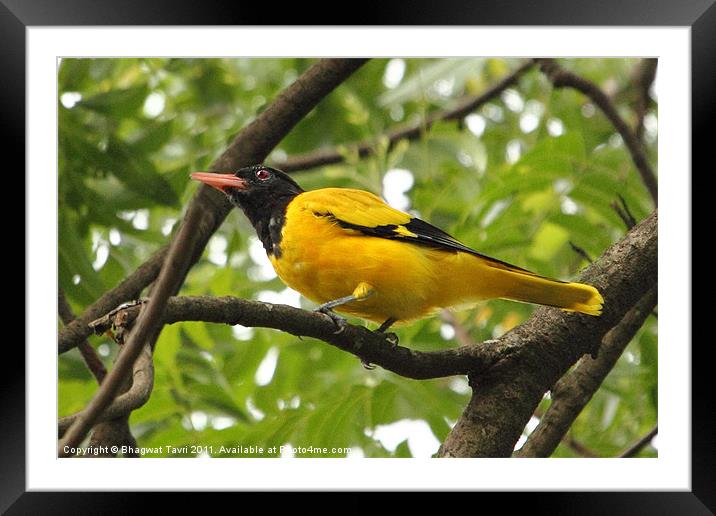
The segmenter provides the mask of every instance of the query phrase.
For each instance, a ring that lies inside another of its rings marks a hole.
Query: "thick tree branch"
[[[115,445],[119,450],[123,446],[128,446],[133,449],[137,447],[136,440],[132,434],[129,425],[129,413],[116,419],[95,424],[88,445],[89,448],[93,448],[101,452],[91,455],[86,455],[87,458],[109,458],[116,457],[120,451],[112,452]],[[132,452],[127,452],[124,457],[139,457],[138,453]]]
[[[534,65],[532,60],[524,63],[508,75],[480,95],[471,95],[461,98],[455,107],[451,109],[436,111],[426,116],[423,120],[392,129],[380,137],[361,142],[344,145],[352,153],[357,153],[359,157],[365,157],[373,153],[376,147],[376,142],[386,137],[390,148],[402,139],[412,140],[418,138],[437,121],[460,120],[483,105],[499,96],[502,92],[517,82],[520,77]],[[275,161],[273,165],[286,172],[292,172],[303,171],[318,167],[342,162],[345,158],[345,154],[333,148],[317,150],[301,154],[292,155],[283,160]]]
[[[643,146],[636,134],[627,124],[618,113],[614,105],[606,94],[594,83],[567,70],[561,66],[553,59],[536,59],[542,70],[555,86],[555,88],[570,87],[579,91],[591,99],[602,111],[614,126],[621,136],[643,181],[651,196],[656,206],[658,202],[658,190],[656,176],[648,162]]]
[[[490,344],[478,344],[431,352],[421,352],[392,344],[384,335],[369,330],[363,326],[348,325],[338,333],[335,323],[325,315],[288,306],[247,300],[231,297],[203,297],[184,296],[171,298],[167,301],[163,319],[164,325],[185,321],[199,321],[279,329],[297,336],[319,339],[355,355],[364,362],[374,364],[406,377],[417,379],[426,379],[480,372],[505,356],[494,353]],[[123,324],[130,324],[139,314],[141,306],[135,305],[109,314],[90,324],[93,330],[99,333],[106,331],[119,317]]]
[[[624,317],[621,322],[607,333],[604,338],[597,358],[583,357],[571,373],[560,379],[552,389],[552,403],[535,429],[522,447],[515,453],[516,457],[547,457],[551,455],[583,409],[591,399],[635,335],[657,303],[657,288],[655,285]]]
[[[204,185],[200,188],[190,204],[182,223],[171,244],[148,303],[143,307],[136,325],[115,365],[92,400],[78,418],[72,423],[58,449],[59,456],[67,456],[65,449],[77,446],[102,412],[111,402],[123,378],[149,339],[158,335],[165,303],[179,288],[192,264],[198,259],[210,237],[223,221],[231,206],[223,195]],[[275,99],[269,107],[241,132],[225,152],[212,164],[211,169],[217,171],[231,170],[262,161],[279,141],[326,95],[339,85],[366,61],[361,59],[324,59],[315,64]]]
[[[439,454],[445,457],[509,457],[522,431],[544,394],[582,355],[595,352],[605,334],[657,283],[657,213],[654,213],[636,226],[620,241],[612,246],[580,276],[580,281],[594,285],[599,289],[605,300],[603,313],[600,317],[572,314],[548,308],[539,308],[529,320],[498,339],[494,345],[498,353],[508,349],[512,350],[504,360],[498,362],[482,375],[470,377],[473,393],[470,402],[441,447]]]

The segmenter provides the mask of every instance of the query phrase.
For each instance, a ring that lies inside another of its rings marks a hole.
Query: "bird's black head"
[[[302,188],[287,174],[279,170],[263,165],[253,165],[239,169],[235,173],[225,174],[198,172],[192,173],[191,177],[217,189],[226,194],[232,202],[243,209],[249,205],[265,206],[268,200],[286,197],[293,197],[302,192]]]
[[[254,165],[242,168],[231,174],[224,174],[200,172],[191,173],[191,177],[217,189],[226,194],[232,203],[241,208],[253,225],[268,254],[279,253],[280,233],[285,217],[286,207],[294,197],[304,191],[287,173],[264,165]]]

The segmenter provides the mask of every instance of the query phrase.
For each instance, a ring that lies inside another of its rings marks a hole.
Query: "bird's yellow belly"
[[[441,289],[435,274],[435,270],[445,270],[439,262],[450,258],[456,254],[433,250],[397,241],[367,236],[340,228],[329,222],[318,224],[314,220],[310,227],[316,228],[318,234],[311,234],[309,239],[304,233],[288,226],[300,222],[287,220],[280,247],[281,257],[272,256],[271,261],[279,277],[289,286],[311,300],[320,304],[352,294],[360,283],[368,283],[372,288],[374,293],[362,301],[356,301],[337,307],[336,311],[380,323],[390,318],[406,321],[426,316],[435,310],[436,291]]]

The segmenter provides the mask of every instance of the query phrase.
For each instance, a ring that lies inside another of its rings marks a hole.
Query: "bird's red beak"
[[[224,174],[201,172],[195,172],[191,174],[191,178],[202,182],[226,194],[224,188],[234,188],[242,190],[246,190],[248,186],[246,181],[231,174]]]

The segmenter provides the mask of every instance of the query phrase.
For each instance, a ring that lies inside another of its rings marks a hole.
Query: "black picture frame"
[[[665,0],[554,0],[539,2],[512,0],[473,2],[443,0],[438,6],[424,1],[407,3],[383,1],[380,6],[356,6],[351,18],[336,16],[334,20],[315,21],[304,3],[275,5],[206,0],[202,2],[170,1],[0,0],[0,59],[4,76],[0,106],[5,133],[6,157],[15,156],[14,169],[25,168],[25,89],[26,29],[33,26],[98,25],[272,25],[295,24],[297,19],[312,25],[475,25],[682,26],[691,28],[692,76],[692,167],[706,164],[710,124],[716,119],[716,0],[669,1]],[[501,511],[526,502],[533,512],[555,514],[713,514],[716,509],[716,442],[710,421],[715,399],[707,371],[711,368],[707,355],[710,342],[702,342],[703,346],[692,346],[692,490],[688,492],[531,493],[500,498]],[[0,379],[2,386],[0,457],[0,510],[10,514],[82,513],[120,514],[137,507],[136,496],[129,493],[70,493],[26,492],[25,352],[7,339],[4,353],[6,365]],[[684,341],[668,345],[691,346],[690,329],[685,329]],[[185,503],[189,497],[172,495],[171,501]],[[25,342],[25,346],[52,346],[48,343]],[[684,170],[684,178],[691,177],[691,171]],[[481,498],[481,505],[492,500]]]

